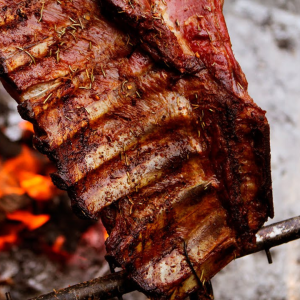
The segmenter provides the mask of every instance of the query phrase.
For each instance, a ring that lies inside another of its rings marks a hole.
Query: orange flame
[[[4,236],[0,236],[0,250],[4,249],[7,245],[11,244],[15,244],[16,243],[18,239],[17,234],[16,232],[11,232],[13,233],[10,233]]]
[[[26,121],[22,121],[19,123],[19,127],[24,131],[29,131],[33,133],[34,133],[33,125],[30,122]]]
[[[105,228],[103,226],[103,228],[104,241],[106,241],[106,240],[109,236]]]
[[[49,177],[37,174],[41,168],[41,162],[39,158],[35,156],[31,150],[27,146],[22,146],[22,150],[20,154],[16,157],[8,160],[1,165],[0,162],[0,197],[4,195],[15,194],[21,195],[27,193],[31,197],[36,200],[42,201],[49,200],[52,198],[56,191],[56,190]]]
[[[13,194],[22,195],[27,194],[33,199],[40,201],[50,200],[58,191],[53,185],[49,176],[40,175],[41,171],[46,172],[45,168],[49,166],[45,164],[42,157],[37,155],[33,150],[26,146],[22,145],[21,153],[16,157],[2,162],[0,156],[0,199],[4,196]],[[37,215],[33,214],[29,211],[18,210],[13,212],[6,212],[6,216],[7,220],[16,221],[20,223],[12,222],[3,223],[7,227],[2,227],[2,235],[0,232],[0,250],[10,246],[18,242],[20,236],[19,233],[25,229],[30,230],[34,230],[40,227],[50,220],[50,216],[45,214]],[[22,122],[19,126],[26,130],[32,131],[32,127],[30,123],[26,122]]]
[[[3,167],[7,173],[15,174],[17,176],[19,171],[22,170],[30,171],[34,173],[38,172],[40,168],[40,163],[38,159],[27,146],[23,145],[21,153],[16,157],[8,160],[4,162]]]
[[[50,216],[41,214],[42,215],[34,215],[27,211],[23,211],[19,210],[21,211],[16,211],[8,214],[6,215],[7,219],[11,220],[20,221],[30,230],[33,230],[38,228],[45,224],[50,218]]]
[[[53,195],[53,190],[54,188],[50,178],[48,177],[37,174],[32,174],[34,173],[24,171],[22,174],[20,181],[20,184],[24,191],[33,199],[43,201],[51,199]]]
[[[4,229],[5,235],[0,235],[0,251],[12,245],[17,243],[19,239],[19,233],[26,228],[29,230],[34,230],[45,224],[51,217],[47,215],[34,215],[27,211],[14,211],[16,212],[9,213],[5,216],[8,220],[19,221],[22,223],[14,224],[10,224],[6,223],[6,227]]]
[[[64,244],[66,239],[63,235],[59,235],[56,239],[52,247],[52,250],[57,253],[60,253],[63,245]]]

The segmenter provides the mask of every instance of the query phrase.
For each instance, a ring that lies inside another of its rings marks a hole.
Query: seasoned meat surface
[[[35,132],[34,145],[57,165],[57,172],[51,176],[55,184],[69,193],[74,211],[81,217],[97,219],[101,217],[109,233],[107,243],[107,259],[128,271],[144,293],[156,299],[183,299],[197,288],[209,295],[203,286],[216,273],[255,241],[255,234],[269,216],[273,216],[270,163],[269,128],[264,111],[259,108],[248,95],[246,79],[232,53],[230,42],[221,10],[222,2],[202,0],[196,5],[190,1],[153,1],[127,2],[112,0],[105,1],[105,18],[100,4],[90,0],[74,0],[66,2],[50,0],[38,1],[0,0],[0,70],[2,82],[19,104],[20,115],[34,124]],[[118,22],[112,20],[113,14],[120,12]]]
[[[143,0],[139,1],[105,0],[109,6],[111,11],[117,16],[117,20],[121,19],[135,29],[141,39],[143,48],[147,50],[155,59],[164,61],[166,64],[174,67],[183,73],[196,73],[203,69],[209,70],[210,74],[222,84],[231,92],[238,96],[244,97],[243,91],[247,89],[247,81],[239,65],[233,55],[229,36],[222,11],[223,4],[223,0],[203,0],[199,1],[187,0]]]

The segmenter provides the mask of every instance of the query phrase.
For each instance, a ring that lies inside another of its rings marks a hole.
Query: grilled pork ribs
[[[269,127],[264,113],[247,94],[247,81],[233,55],[222,11],[222,1],[213,0],[185,1],[132,1],[109,0],[103,5],[91,0],[60,1],[56,0],[0,0],[0,71],[3,84],[19,104],[20,115],[34,124],[35,132],[34,145],[56,163],[58,170],[52,177],[55,184],[69,193],[74,211],[83,218],[101,218],[109,233],[107,243],[107,258],[126,270],[148,296],[159,299],[183,299],[206,282],[241,252],[255,242],[255,234],[269,216],[273,216],[270,163]],[[103,7],[108,17],[103,17]]]

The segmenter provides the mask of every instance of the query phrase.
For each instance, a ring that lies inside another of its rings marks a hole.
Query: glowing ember
[[[18,221],[22,222],[29,230],[33,230],[38,228],[45,224],[50,218],[50,216],[48,215],[34,215],[27,211],[15,211],[15,212],[7,214],[7,219],[11,220]]]
[[[14,244],[17,242],[18,236],[17,238],[17,233],[15,232],[13,232],[7,235],[1,236],[0,237],[0,250],[4,249],[7,245]]]
[[[103,233],[105,242],[106,240],[109,236],[105,228],[103,226]]]
[[[24,179],[21,179],[20,184],[24,191],[32,198],[36,200],[44,201],[45,200],[49,200],[53,197],[54,193],[54,191],[53,193],[54,188],[53,184],[50,178],[48,177],[36,174],[32,174],[31,172],[22,172],[22,178]]]
[[[56,189],[51,181],[50,176],[41,175],[41,173],[48,173],[48,161],[23,144],[19,156],[2,161],[0,156],[0,199],[5,196],[8,199],[14,199],[14,195],[24,196],[27,195],[32,199],[39,201],[47,201],[52,199],[54,195],[58,194],[58,190]],[[31,231],[40,227],[50,220],[50,216],[45,214],[35,215],[30,212],[30,210],[18,210],[23,207],[16,207],[14,211],[11,209],[12,205],[6,205],[1,217],[9,221],[19,221],[17,222],[8,222],[1,225],[5,226],[0,234],[0,250],[7,248],[12,245],[17,243],[20,239],[22,231],[27,229]],[[32,125],[27,122],[21,122],[20,127],[27,131],[32,132],[33,130]],[[56,245],[57,250],[60,245]]]
[[[33,126],[30,122],[26,121],[22,121],[17,125],[19,125],[21,129],[25,131],[29,131],[33,133],[34,131]]]
[[[24,190],[20,187],[18,182],[16,178],[11,176],[11,175],[4,171],[4,167],[3,169],[0,162],[0,198],[5,195],[14,194],[20,195],[24,194]]]
[[[62,247],[66,240],[66,239],[63,235],[59,235],[56,239],[52,247],[52,250],[57,253],[61,252]]]
[[[18,179],[18,176],[19,172],[23,170],[26,171],[34,173],[38,173],[41,164],[39,160],[27,146],[23,145],[21,153],[16,157],[8,160],[3,163],[3,171],[7,173],[16,176]]]
[[[41,160],[26,146],[22,146],[22,152],[16,157],[8,160],[1,164],[0,165],[0,197],[4,195],[15,194],[21,195],[26,193],[32,198],[36,200],[42,201],[49,200],[57,193],[57,189],[53,185],[49,176],[45,176],[38,174],[42,166]]]

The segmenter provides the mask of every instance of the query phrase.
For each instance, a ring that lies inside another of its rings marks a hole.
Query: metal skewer
[[[245,250],[240,256],[240,257],[244,256],[264,250],[268,251],[272,248],[292,241],[300,238],[300,216],[292,218],[276,223],[266,226],[260,229],[256,235],[256,245],[252,248]]]

